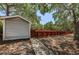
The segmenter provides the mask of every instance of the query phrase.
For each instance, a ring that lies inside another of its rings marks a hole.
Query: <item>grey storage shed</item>
[[[20,39],[24,39],[32,37],[30,35],[30,33],[31,23],[26,19],[20,16],[4,16],[6,17],[1,17],[1,18],[3,25],[3,40],[9,40]]]

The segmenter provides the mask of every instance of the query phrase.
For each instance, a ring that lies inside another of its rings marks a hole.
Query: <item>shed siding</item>
[[[25,38],[29,38],[30,36],[29,29],[30,31],[29,24],[29,23],[19,18],[7,18],[9,19],[4,19],[6,20],[5,23],[6,24],[5,27],[5,40],[16,39],[20,39],[23,38],[21,39]]]

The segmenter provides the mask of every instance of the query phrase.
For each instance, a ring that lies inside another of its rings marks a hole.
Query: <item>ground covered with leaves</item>
[[[31,41],[29,40],[14,40],[12,41],[6,41],[1,43],[0,46],[0,54],[3,55],[34,55],[35,54],[32,48]]]
[[[18,40],[8,41],[0,42],[0,54],[3,55],[79,55],[79,49],[78,42],[73,40],[73,34],[69,34],[69,35],[60,36],[56,36],[41,38],[32,38],[29,40]]]
[[[48,47],[48,49],[52,51],[54,55],[78,55],[79,54],[79,50],[78,41],[74,41],[73,38],[73,34],[68,34],[70,35],[61,36],[57,36],[45,38],[38,39],[47,47]]]

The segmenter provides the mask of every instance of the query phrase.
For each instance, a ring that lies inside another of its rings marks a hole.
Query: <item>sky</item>
[[[44,25],[45,24],[51,21],[54,23],[55,23],[54,20],[53,16],[52,18],[52,13],[50,13],[48,12],[43,15],[41,14],[40,10],[37,10],[36,15],[40,17],[41,17],[40,22],[40,23]],[[3,11],[1,11],[0,14],[0,16],[5,16],[5,12]]]
[[[5,16],[6,15],[5,12],[0,10],[0,16]]]
[[[55,23],[54,20],[53,16],[52,18],[52,13],[50,13],[48,12],[43,15],[42,15],[40,11],[38,10],[36,13],[36,15],[41,17],[40,23],[44,25],[45,24],[51,21],[54,23]]]

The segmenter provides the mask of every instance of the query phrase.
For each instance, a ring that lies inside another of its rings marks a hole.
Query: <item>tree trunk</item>
[[[78,24],[76,20],[77,20],[75,13],[75,12],[76,11],[72,10],[74,21],[73,20],[74,26],[74,40],[75,40],[79,41],[79,22]]]
[[[6,16],[9,16],[9,6],[10,5],[6,4]]]

